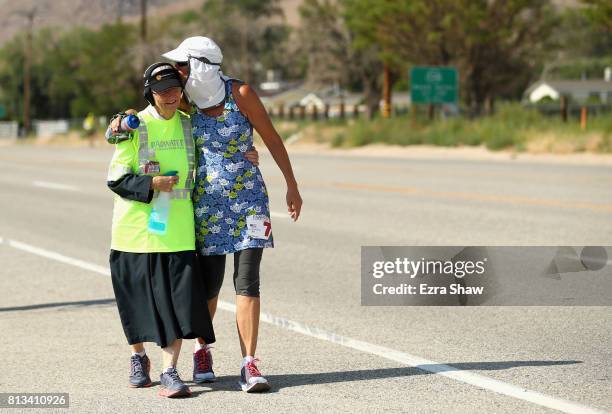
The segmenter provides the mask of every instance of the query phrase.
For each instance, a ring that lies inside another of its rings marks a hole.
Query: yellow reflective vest
[[[147,227],[152,206],[159,194],[155,192],[151,203],[128,200],[115,194],[113,216],[111,249],[125,252],[144,253],[169,252],[195,250],[195,236],[193,210],[191,195],[194,185],[195,150],[189,116],[177,110],[170,120],[158,119],[150,114],[150,109],[139,112],[140,124],[138,130],[134,131],[132,139],[117,143],[109,169],[108,181],[114,181],[129,173],[138,174],[145,174],[145,166],[151,161],[159,163],[159,173],[149,173],[149,175],[158,175],[174,170],[178,171],[179,180],[170,195],[170,207],[167,230],[164,236],[150,233]]]

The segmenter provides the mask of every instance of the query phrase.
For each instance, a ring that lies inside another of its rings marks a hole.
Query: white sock
[[[137,352],[139,353],[133,352],[132,351],[132,356],[137,355],[139,355],[141,357],[145,356],[146,352],[144,350],[141,352]]]
[[[245,356],[243,359],[241,366],[241,368],[245,366],[248,363],[254,360],[254,357],[252,356]]]
[[[176,368],[173,366],[169,366],[171,367],[167,367],[164,371],[165,372],[167,372]]]
[[[194,346],[194,353],[200,350],[201,349],[207,349],[208,345],[206,344],[200,344],[196,339]]]

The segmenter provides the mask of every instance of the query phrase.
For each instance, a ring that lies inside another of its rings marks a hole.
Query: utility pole
[[[26,35],[24,49],[24,60],[23,73],[24,79],[23,102],[23,125],[26,136],[30,132],[31,128],[31,79],[31,73],[33,33],[34,20],[37,12],[36,7],[35,7],[27,11],[18,12],[27,19]]]
[[[140,39],[137,58],[138,70],[141,74],[143,70],[144,72],[145,64],[146,43],[147,37],[147,0],[140,0],[140,10],[141,14],[140,19]],[[139,106],[143,106],[145,104],[145,100],[141,92],[136,96],[139,96]]]
[[[146,42],[147,32],[147,0],[142,0],[140,1],[141,9],[141,14],[140,29],[141,33],[140,34],[141,40],[143,44]]]
[[[123,11],[123,1],[125,0],[117,0],[117,23],[120,24],[122,23]]]
[[[240,38],[241,64],[240,62],[241,70],[241,75],[246,83],[251,83],[250,69],[248,65],[248,46],[249,26],[249,17],[245,15],[243,23],[241,26]]]
[[[384,63],[383,72],[383,105],[382,112],[383,118],[390,118],[391,114],[391,71],[389,65],[386,63]]]

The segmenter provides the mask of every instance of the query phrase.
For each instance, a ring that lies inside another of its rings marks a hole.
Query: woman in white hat
[[[234,283],[236,294],[237,326],[243,358],[240,385],[246,392],[260,392],[269,390],[270,386],[256,366],[255,352],[257,343],[260,307],[259,293],[259,270],[263,249],[273,247],[268,195],[261,173],[257,166],[244,159],[243,154],[253,148],[253,127],[259,133],[285,178],[287,186],[286,201],[289,215],[295,222],[300,214],[302,201],[287,152],[265,109],[255,91],[247,84],[239,80],[224,76],[220,69],[223,56],[217,44],[209,38],[198,36],[186,39],[175,49],[162,55],[173,62],[183,77],[186,95],[192,108],[193,136],[200,156],[197,168],[194,198],[197,249],[203,278],[209,295],[208,305],[211,317],[215,314],[220,287],[223,282],[226,254],[234,253]],[[215,381],[210,350],[200,337],[194,355],[194,382]]]

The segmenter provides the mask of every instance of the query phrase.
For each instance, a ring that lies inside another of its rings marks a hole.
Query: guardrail
[[[18,122],[14,121],[2,121],[0,124],[0,140],[14,139],[18,139],[19,129]]]
[[[42,120],[34,121],[33,125],[36,136],[42,138],[46,138],[51,137],[57,135],[66,134],[69,130],[70,125],[68,119],[61,119],[59,120]]]
[[[328,105],[295,106],[287,107],[283,105],[271,106],[267,106],[267,111],[270,117],[276,119],[301,121],[302,120],[324,121],[335,119],[355,119],[367,116],[367,110],[366,105]],[[404,106],[393,106],[392,110],[392,114],[397,115],[408,113],[408,107]]]

